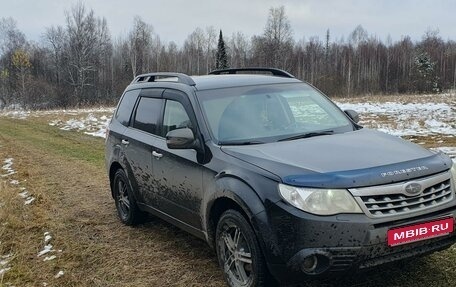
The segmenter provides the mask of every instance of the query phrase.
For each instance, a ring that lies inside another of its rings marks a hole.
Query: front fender
[[[215,192],[211,196],[207,203],[207,209],[205,213],[205,226],[207,233],[207,240],[209,245],[213,247],[216,223],[211,221],[211,212],[216,202],[221,199],[229,199],[242,209],[254,231],[267,262],[278,262],[280,253],[278,248],[277,239],[271,229],[265,208],[265,204],[269,204],[267,199],[263,202],[253,188],[247,183],[240,178],[231,175],[227,175],[217,179],[215,183]],[[210,229],[213,225],[213,230]]]

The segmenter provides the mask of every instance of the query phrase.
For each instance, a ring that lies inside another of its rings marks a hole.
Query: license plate
[[[395,228],[388,230],[387,235],[388,239],[387,240],[389,246],[394,246],[428,239],[446,235],[453,232],[454,226],[454,218],[446,218],[444,219],[436,220],[428,222],[407,226]]]

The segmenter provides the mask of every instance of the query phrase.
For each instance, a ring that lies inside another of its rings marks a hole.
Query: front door
[[[157,186],[157,191],[161,198],[160,209],[164,211],[169,215],[180,221],[197,229],[201,230],[201,224],[200,209],[202,197],[202,172],[203,168],[197,161],[197,152],[192,149],[168,149],[166,143],[165,137],[167,132],[176,129],[188,127],[192,129],[195,134],[196,126],[192,109],[185,94],[174,90],[165,90],[163,96],[165,103],[161,131],[162,138],[155,140],[152,154],[154,177],[154,182]]]

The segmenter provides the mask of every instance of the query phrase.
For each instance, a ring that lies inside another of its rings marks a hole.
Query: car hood
[[[222,151],[245,162],[255,165],[280,177],[284,183],[297,186],[334,188],[346,188],[376,185],[396,182],[425,176],[448,170],[451,166],[451,159],[441,153],[435,153],[412,143],[384,133],[367,129],[363,129],[355,131],[339,134],[320,136],[309,138],[263,144],[243,146],[222,146]]]

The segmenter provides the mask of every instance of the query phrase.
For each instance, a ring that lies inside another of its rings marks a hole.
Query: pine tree
[[[439,79],[436,73],[435,68],[436,64],[431,58],[429,54],[425,52],[420,52],[415,56],[414,63],[414,67],[412,76],[414,80],[415,90],[421,93],[424,92],[433,92],[438,93],[440,90],[439,83]]]
[[[220,29],[220,31],[217,50],[216,55],[216,69],[224,69],[228,68],[228,62],[226,50],[225,43],[223,39],[222,31]]]

